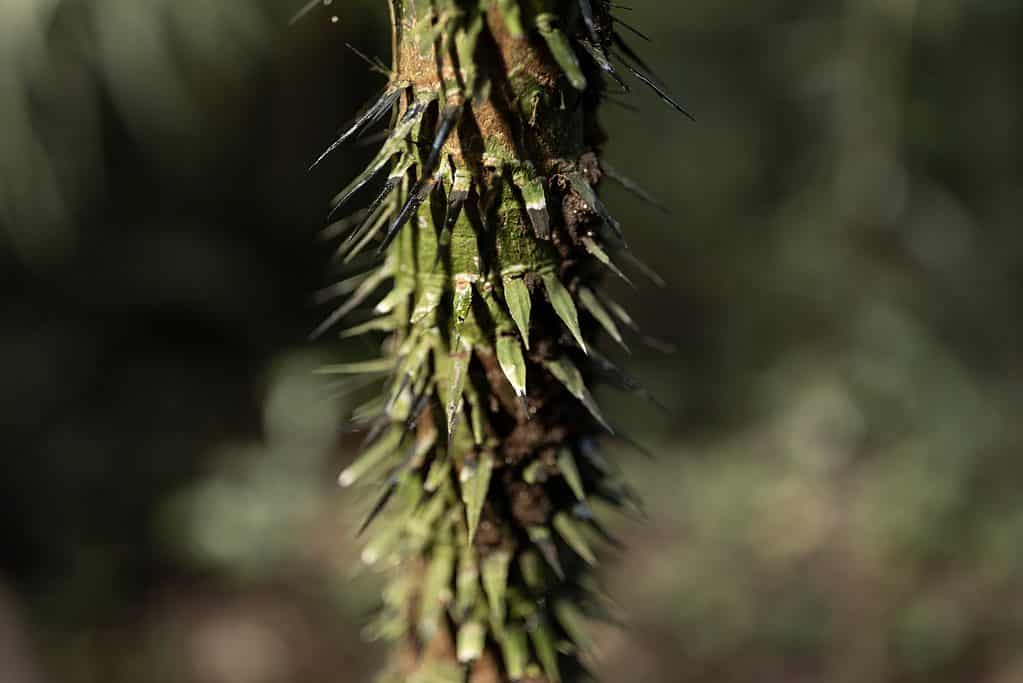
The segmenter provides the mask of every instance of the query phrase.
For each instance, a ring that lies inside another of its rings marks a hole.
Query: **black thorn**
[[[412,372],[405,372],[402,376],[399,386],[388,398],[385,408],[385,412],[389,413],[402,393],[406,390],[411,383],[412,379]]]
[[[614,66],[609,60],[603,49],[584,39],[580,39],[579,42],[597,63],[600,68],[612,77],[619,86],[621,86],[625,93],[632,92],[628,85],[618,74]]]
[[[326,217],[328,221],[332,220],[337,214],[357,192],[361,189],[386,166],[386,160],[377,167],[367,169],[355,185],[349,187],[345,193],[337,197],[334,204]]]
[[[363,534],[384,509],[397,489],[397,481],[391,481],[382,495],[378,498],[370,512],[360,526],[356,534],[357,539]]]
[[[667,286],[666,281],[655,271],[638,258],[630,251],[624,248],[617,251],[623,260],[639,271],[658,288],[663,288]]]
[[[378,100],[358,114],[353,124],[332,143],[311,165],[309,170],[313,169],[318,165],[333,151],[351,137],[377,121],[392,107],[400,95],[400,90],[388,88],[382,94]]]
[[[453,104],[445,107],[441,113],[437,133],[432,144],[428,158],[423,171],[424,176],[432,173],[438,162],[443,147],[455,126],[462,110],[462,104]]]
[[[375,226],[379,231],[379,222],[383,214],[381,213],[371,213],[362,223],[357,230],[351,233],[338,247],[336,251],[336,258],[347,258],[349,254],[353,254],[356,246],[362,243],[363,240]],[[374,201],[373,211],[375,211],[384,200],[400,183],[399,181],[393,183],[389,180],[380,194]]]
[[[593,40],[595,45],[599,47],[601,43],[595,23],[593,9],[590,0],[579,0],[580,7],[584,22]]]
[[[673,99],[655,79],[645,73],[640,69],[650,70],[637,61],[641,68],[634,67],[626,57],[620,54],[615,55],[634,76],[643,82],[649,87],[665,102],[692,121],[696,121],[695,117],[679,103]],[[619,47],[623,47],[625,42],[618,40]]]
[[[377,253],[382,254],[390,245],[404,226],[416,212],[432,191],[438,181],[435,176],[427,180],[421,181],[409,196],[405,204],[389,228],[378,248]]]
[[[694,122],[696,121],[694,115],[684,108],[669,95],[656,83],[641,72],[629,65],[626,65],[630,72],[654,90],[660,98],[689,119]]]
[[[432,270],[435,270],[440,260],[443,250],[449,246],[454,227],[459,218],[465,202],[468,197],[468,192],[462,191],[454,191],[450,194],[446,212],[445,223],[438,241],[438,245]]]
[[[645,457],[650,460],[657,460],[657,456],[649,449],[630,437],[621,433],[617,433],[612,436]]]
[[[579,172],[569,174],[569,181],[576,193],[582,198],[589,208],[601,218],[602,223],[611,229],[624,245],[625,240],[620,223],[613,217],[585,178]]]
[[[350,215],[330,223],[325,226],[319,233],[319,238],[325,241],[337,239],[343,239],[348,236],[360,226],[362,222],[370,213],[368,209],[360,209]]]
[[[405,422],[405,428],[398,445],[402,445],[407,437],[416,426],[418,422],[430,401],[432,394],[430,390],[426,389],[418,398]]]
[[[601,160],[601,167],[605,175],[616,182],[629,192],[638,198],[650,204],[665,214],[670,214],[670,210],[655,198],[648,192],[631,179],[622,175],[603,160]]]
[[[626,57],[637,65],[649,75],[654,80],[663,85],[664,81],[658,76],[650,65],[642,59],[642,58],[624,39],[621,35],[616,33],[613,37],[614,42]],[[621,59],[620,54],[617,58]]]
[[[673,411],[649,391],[634,377],[618,367],[605,356],[595,349],[590,348],[588,358],[590,365],[597,371],[600,376],[619,390],[631,392],[649,401],[667,415],[674,416]]]
[[[371,70],[382,74],[388,77],[390,72],[379,58],[373,59],[355,47],[350,43],[346,42],[345,46],[369,65]]]
[[[631,25],[624,21],[616,17],[612,17],[612,20],[631,32],[643,40],[648,42],[652,42],[651,38],[647,35]]]
[[[371,423],[370,430],[360,445],[360,451],[365,449],[376,440],[390,423],[388,416],[384,414],[367,417],[367,423]]]

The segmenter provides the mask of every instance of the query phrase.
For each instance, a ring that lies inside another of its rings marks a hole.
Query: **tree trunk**
[[[391,174],[369,209],[338,225],[346,233],[341,252],[350,263],[374,248],[384,259],[365,274],[351,298],[325,323],[324,330],[374,296],[373,317],[345,333],[386,332],[383,360],[326,368],[327,372],[389,373],[385,395],[358,415],[370,428],[366,451],[340,476],[343,486],[383,475],[384,489],[366,524],[379,515],[362,560],[392,573],[382,610],[371,632],[400,642],[388,680],[422,682],[579,681],[590,644],[584,621],[607,612],[586,569],[597,562],[591,544],[606,536],[589,507],[593,501],[625,506],[632,498],[594,446],[594,438],[608,427],[587,386],[594,372],[630,389],[635,385],[592,347],[601,329],[620,342],[619,324],[632,321],[596,288],[601,270],[616,269],[609,256],[625,249],[618,226],[594,194],[603,174],[598,154],[604,137],[595,115],[604,92],[600,71],[614,72],[606,57],[615,38],[606,3],[546,0],[391,0],[395,60],[386,91],[341,138],[356,134],[393,110],[390,135],[370,167],[335,198],[338,207],[386,167]]]

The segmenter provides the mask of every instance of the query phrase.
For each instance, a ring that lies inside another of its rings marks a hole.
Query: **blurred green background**
[[[638,253],[668,277],[666,290],[617,291],[649,333],[676,345],[674,356],[638,348],[628,364],[676,413],[668,418],[626,397],[603,393],[604,409],[658,454],[655,461],[612,450],[649,503],[649,521],[615,521],[629,547],[604,564],[606,585],[630,617],[624,629],[601,629],[603,680],[647,682],[1023,682],[1023,306],[1023,46],[1023,3],[1012,0],[691,0],[635,3],[619,15],[651,35],[643,53],[700,121],[690,125],[645,92],[606,108],[607,158],[670,206],[668,218],[610,186],[605,191]],[[383,0],[324,2],[289,29],[299,0],[1,0],[0,5],[0,559],[0,680],[4,683],[344,683],[370,680],[384,649],[361,642],[359,629],[374,608],[378,578],[360,572],[353,526],[369,502],[332,484],[359,436],[342,433],[339,420],[366,391],[327,384],[310,373],[325,357],[365,356],[367,345],[310,344],[304,339],[323,313],[311,294],[330,280],[329,244],[316,238],[329,199],[371,151],[352,146],[311,174],[304,169],[381,81],[344,44],[389,58]]]

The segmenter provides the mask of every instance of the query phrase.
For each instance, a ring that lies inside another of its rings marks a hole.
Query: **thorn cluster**
[[[660,281],[628,251],[622,227],[596,194],[603,176],[616,180],[640,197],[649,196],[599,159],[604,136],[595,118],[609,78],[627,90],[621,67],[685,114],[618,32],[610,2],[585,0],[391,0],[396,52],[388,84],[315,162],[390,117],[389,131],[371,164],[334,197],[331,220],[384,170],[388,175],[367,207],[328,227],[345,274],[323,297],[346,297],[313,334],[321,335],[352,319],[340,335],[384,334],[381,359],[324,367],[325,374],[363,374],[383,378],[384,392],[356,411],[354,422],[368,431],[363,452],[338,478],[343,487],[372,483],[380,488],[359,533],[369,532],[361,560],[390,574],[383,606],[367,633],[401,643],[389,681],[435,682],[576,681],[585,677],[593,646],[585,623],[614,612],[590,574],[601,543],[617,544],[595,517],[598,505],[639,510],[639,501],[595,444],[599,433],[617,434],[590,391],[596,380],[650,398],[640,385],[597,349],[596,339],[603,332],[628,351],[622,329],[637,330],[632,318],[599,287],[604,270],[633,284],[618,262]]]

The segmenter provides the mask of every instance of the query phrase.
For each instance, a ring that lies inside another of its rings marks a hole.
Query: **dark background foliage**
[[[604,565],[610,591],[632,617],[626,630],[600,628],[606,681],[1016,681],[1023,678],[1023,547],[1020,294],[1023,276],[1020,50],[1023,4],[1006,0],[698,1],[638,3],[620,16],[651,35],[643,53],[700,120],[691,125],[644,93],[607,106],[608,158],[670,206],[667,217],[611,186],[605,192],[638,253],[668,278],[667,290],[616,291],[648,331],[678,347],[671,357],[638,346],[628,363],[673,410],[668,417],[626,397],[601,394],[608,412],[659,455],[653,462],[613,450],[649,501],[649,522],[615,524],[630,546]],[[383,651],[358,639],[379,584],[359,571],[352,526],[368,501],[332,488],[334,474],[352,451],[339,419],[360,397],[310,374],[325,357],[366,355],[368,347],[305,341],[323,312],[310,298],[328,280],[330,245],[317,238],[327,200],[369,154],[368,146],[348,147],[312,174],[304,168],[381,82],[344,44],[387,59],[388,36],[382,2],[325,2],[289,29],[294,2],[242,1],[7,0],[0,8],[0,438],[5,461],[0,486],[0,681],[257,683],[367,680]]]

